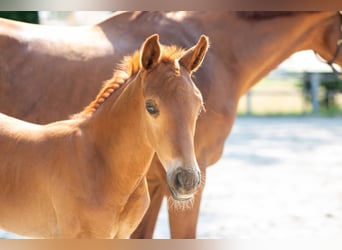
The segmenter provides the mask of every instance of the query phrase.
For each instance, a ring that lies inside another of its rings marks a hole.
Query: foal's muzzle
[[[174,199],[179,201],[183,201],[188,200],[192,198],[195,191],[196,191],[200,184],[201,176],[199,171],[198,170],[181,167],[178,167],[178,168],[174,170],[169,172],[168,170],[167,175],[167,179],[170,191],[173,198]]]

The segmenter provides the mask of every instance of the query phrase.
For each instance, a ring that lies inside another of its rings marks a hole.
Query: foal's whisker
[[[181,211],[188,210],[193,208],[194,201],[194,197],[193,197],[190,199],[183,201],[178,201],[174,199],[170,196],[169,195],[167,199],[168,203],[168,210],[177,211]]]

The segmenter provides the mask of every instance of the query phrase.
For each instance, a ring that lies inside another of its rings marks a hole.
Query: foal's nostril
[[[185,180],[184,174],[181,173],[183,172],[179,172],[176,174],[175,181],[175,185],[178,187],[183,187],[185,186],[185,182],[184,178]]]
[[[183,186],[183,180],[182,182],[181,178],[182,180],[181,173],[177,173],[175,177],[175,186],[179,187]]]

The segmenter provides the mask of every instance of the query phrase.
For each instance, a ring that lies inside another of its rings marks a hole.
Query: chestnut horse
[[[239,98],[280,63],[295,52],[308,49],[316,51],[320,56],[328,60],[334,57],[336,49],[336,43],[341,37],[341,24],[339,12],[266,12],[193,11],[189,12],[139,12],[115,14],[106,20],[93,26],[85,27],[50,27],[0,20],[0,111],[30,121],[44,123],[58,119],[64,119],[67,115],[79,111],[96,93],[99,82],[110,77],[112,68],[121,56],[134,51],[149,34],[158,33],[168,42],[183,47],[191,46],[200,34],[205,33],[210,37],[211,47],[201,68],[195,75],[197,87],[201,90],[206,106],[207,112],[200,116],[196,126],[195,143],[196,157],[204,180],[206,168],[220,159],[225,141],[233,125]],[[147,176],[151,198],[151,205],[141,224],[132,237],[137,238],[152,238],[155,223],[163,197],[170,195],[165,180],[165,172],[155,157]],[[176,211],[168,210],[172,238],[195,238],[196,228],[202,192],[204,187],[204,181],[196,195],[192,210]],[[336,55],[336,62],[342,65],[342,55]]]
[[[149,197],[146,179],[146,174],[155,152],[166,170],[168,184],[175,200],[190,200],[200,183],[200,172],[194,152],[194,133],[199,112],[203,107],[203,100],[200,92],[191,79],[191,73],[200,66],[208,48],[207,38],[203,35],[195,46],[184,52],[176,47],[160,47],[158,35],[153,35],[144,42],[141,53],[137,52],[131,57],[126,57],[121,70],[115,71],[113,78],[107,81],[95,100],[88,105],[83,111],[69,119],[44,125],[30,123],[0,114],[0,227],[15,233],[32,237],[61,238],[128,238],[138,225],[149,205]]]

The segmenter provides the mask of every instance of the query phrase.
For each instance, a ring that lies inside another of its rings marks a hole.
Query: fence
[[[288,78],[274,79],[275,83],[261,87],[256,86],[249,91],[246,95],[241,98],[238,109],[238,114],[255,115],[275,115],[294,114],[298,115],[307,114],[319,114],[323,105],[325,109],[332,107],[337,107],[340,111],[342,108],[342,82],[337,79],[335,75],[328,73],[322,73],[316,72],[314,73],[305,73],[295,77],[297,82],[288,84]]]

